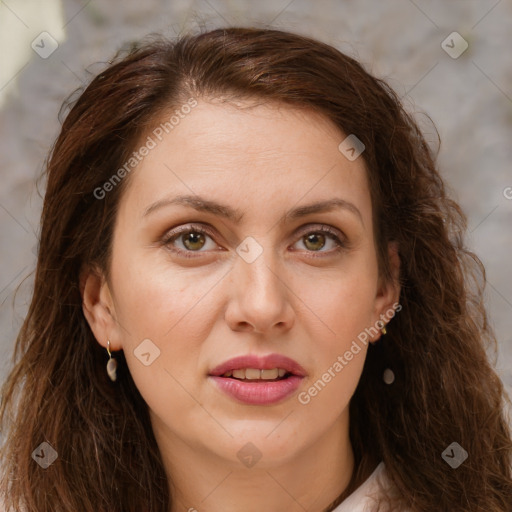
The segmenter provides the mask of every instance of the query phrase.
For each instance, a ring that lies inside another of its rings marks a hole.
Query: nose
[[[228,282],[230,299],[225,314],[226,321],[232,330],[251,332],[267,335],[284,333],[293,326],[295,315],[290,299],[294,295],[287,282],[286,275],[272,248],[265,248],[257,258],[251,262],[246,261],[243,257],[238,257],[235,263],[235,268],[229,273]]]

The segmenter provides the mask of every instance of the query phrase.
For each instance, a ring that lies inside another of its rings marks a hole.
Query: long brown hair
[[[129,175],[100,200],[94,194],[129,158],[137,143],[163,113],[191,98],[222,96],[284,102],[296,108],[311,108],[333,121],[346,134],[355,134],[366,146],[363,156],[369,177],[380,270],[389,279],[388,242],[397,242],[401,261],[401,312],[389,323],[387,335],[369,349],[360,382],[350,404],[350,434],[357,466],[348,489],[329,507],[330,511],[369,474],[379,461],[384,461],[392,487],[386,498],[394,508],[408,507],[410,511],[510,512],[512,501],[512,441],[504,410],[507,399],[502,383],[487,360],[486,349],[497,347],[482,301],[486,273],[478,258],[464,246],[465,218],[459,206],[448,197],[433,154],[412,117],[405,112],[396,94],[382,81],[368,74],[359,63],[328,45],[306,37],[271,29],[229,28],[183,36],[174,41],[158,38],[134,45],[95,78],[72,104],[46,165],[47,188],[42,215],[39,252],[32,301],[15,345],[13,368],[3,387],[0,417],[3,434],[1,488],[6,506],[29,512],[169,511],[172,497],[145,403],[127,370],[122,351],[116,354],[120,366],[117,383],[110,382],[105,371],[106,353],[96,341],[83,314],[79,278],[83,265],[96,265],[108,276],[115,211]],[[44,440],[59,454],[55,462],[44,471],[30,456]],[[469,457],[455,470],[440,456],[453,441],[467,451]],[[382,383],[382,371],[389,365],[397,377],[390,387]]]

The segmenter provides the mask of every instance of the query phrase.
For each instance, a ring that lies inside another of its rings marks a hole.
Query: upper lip
[[[281,368],[292,374],[303,377],[306,375],[306,372],[300,364],[294,360],[281,354],[272,354],[264,356],[249,355],[239,356],[226,361],[215,367],[209,374],[213,376],[220,376],[231,370],[252,368],[253,369],[268,369]]]

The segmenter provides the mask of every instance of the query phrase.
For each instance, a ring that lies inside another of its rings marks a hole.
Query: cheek
[[[364,364],[367,349],[367,345],[355,343],[346,350],[333,354],[328,363],[320,367],[315,375],[310,375],[302,390],[297,396],[298,403],[306,409],[308,414],[313,417],[322,416],[327,424],[334,420],[348,407],[350,400],[354,393],[360,378]]]
[[[304,315],[316,317],[318,321],[309,323],[316,328],[315,336],[311,336],[311,340],[322,340],[325,349],[324,353],[330,353],[334,350],[342,350],[366,328],[370,326],[374,312],[376,292],[376,275],[372,268],[365,265],[357,265],[362,268],[356,269],[355,265],[348,268],[342,267],[338,270],[318,276],[313,280],[309,275],[296,282],[302,292],[297,296],[304,305]]]
[[[305,279],[303,283],[305,309],[301,319],[311,318],[301,323],[301,327],[308,331],[308,337],[315,344],[310,348],[311,366],[315,369],[314,374],[310,375],[303,394],[298,396],[299,403],[310,408],[312,414],[330,415],[334,418],[347,406],[357,386],[364,364],[368,346],[368,334],[365,330],[371,328],[374,308],[375,290],[374,273],[370,265],[366,272],[357,271],[352,267],[350,272],[340,272],[316,281],[314,287]]]
[[[312,320],[302,325],[309,329],[308,338],[314,343],[308,350],[314,372],[309,375],[301,391],[297,396],[297,400],[307,417],[321,417],[325,425],[331,424],[345,412],[358,384],[363,369],[368,346],[368,337],[364,330],[370,326],[373,308],[374,290],[371,280],[362,279],[359,274],[346,274],[338,278],[318,283],[323,285],[315,288],[316,292],[309,291],[307,307],[316,313],[321,322]]]
[[[197,362],[201,356],[200,351],[216,317],[213,307],[215,300],[215,284],[220,278],[210,270],[178,270],[169,263],[158,265],[150,264],[142,257],[118,258],[113,266],[112,279],[115,284],[116,313],[128,368],[139,391],[150,408],[158,411],[171,407],[185,411],[189,404],[192,408],[194,403],[183,389],[192,389],[197,375]]]
[[[182,331],[184,325],[191,322],[191,316],[197,320],[199,316],[197,312],[203,299],[215,283],[211,271],[195,269],[193,275],[189,269],[177,269],[168,262],[155,266],[150,259],[143,256],[138,258],[124,259],[119,258],[118,263],[113,272],[113,279],[116,284],[116,313],[120,322],[127,327],[131,334],[132,342],[152,336],[156,339],[163,341],[176,332]]]

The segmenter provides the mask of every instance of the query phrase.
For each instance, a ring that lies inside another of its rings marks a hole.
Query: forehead
[[[261,215],[262,200],[269,208],[281,206],[283,202],[297,204],[319,200],[341,194],[358,203],[360,209],[371,208],[365,166],[362,157],[350,162],[337,148],[347,136],[325,116],[313,111],[275,103],[262,105],[246,102],[235,104],[200,100],[196,106],[180,116],[174,115],[176,110],[163,114],[139,143],[144,144],[150,139],[152,148],[142,159],[130,176],[130,183],[122,199],[122,205],[130,204],[130,210],[142,211],[150,202],[175,194],[198,194],[229,202],[239,209],[251,209]],[[173,125],[169,122],[174,114]]]

